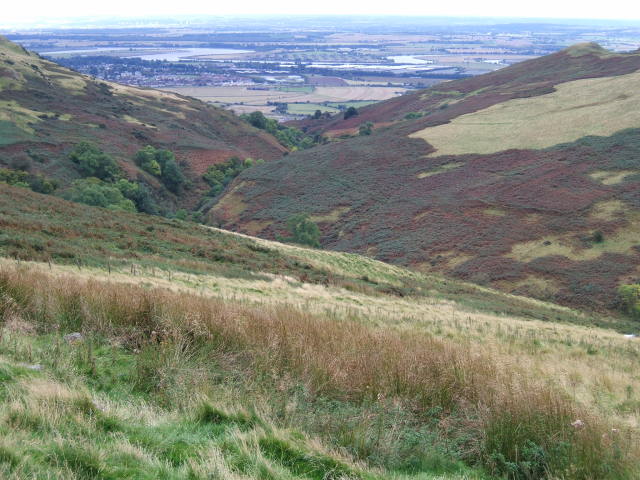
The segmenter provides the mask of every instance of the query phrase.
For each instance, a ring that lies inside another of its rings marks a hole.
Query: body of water
[[[156,60],[177,61],[189,59],[196,57],[213,55],[227,55],[251,53],[251,51],[247,50],[216,48],[204,48],[196,47],[169,49],[155,48],[151,47],[139,48],[105,47],[85,49],[75,49],[44,52],[39,52],[43,55],[52,56],[66,55],[79,56],[91,56],[100,54],[106,52],[125,58],[140,58],[146,60]]]

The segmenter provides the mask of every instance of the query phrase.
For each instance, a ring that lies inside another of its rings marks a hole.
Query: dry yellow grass
[[[440,166],[432,170],[425,171],[421,172],[416,175],[419,179],[425,178],[442,173],[458,168],[464,165],[464,162],[453,162]]]
[[[256,367],[299,377],[310,391],[353,399],[395,398],[427,407],[437,405],[466,411],[466,427],[481,436],[496,436],[495,428],[524,428],[542,440],[551,437],[579,443],[581,454],[596,458],[621,445],[609,437],[611,425],[624,434],[624,454],[637,455],[638,399],[640,384],[636,364],[640,351],[637,339],[628,339],[612,331],[479,314],[458,309],[455,304],[434,306],[430,311],[418,301],[412,316],[402,309],[413,300],[398,299],[396,313],[386,311],[379,317],[334,309],[317,316],[290,303],[250,305],[238,299],[222,301],[192,292],[173,292],[130,285],[140,278],[133,277],[126,283],[37,270],[42,267],[2,267],[0,281],[21,299],[15,310],[27,319],[32,311],[38,319],[64,318],[65,309],[78,303],[85,330],[132,337],[135,342],[145,341],[142,332],[153,330],[163,335],[162,343],[187,339],[221,342],[221,348],[242,348]],[[47,397],[66,398],[65,391],[45,382],[32,387],[36,399],[41,391],[52,393]],[[587,425],[579,436],[573,435],[570,421],[581,418]],[[328,305],[336,301],[333,294],[325,300]],[[515,429],[513,439],[522,439]]]
[[[332,223],[337,221],[343,215],[349,211],[352,208],[347,206],[341,206],[343,207],[338,207],[329,212],[325,214],[319,214],[310,216],[311,220],[318,223]]]
[[[612,416],[619,425],[640,426],[640,409],[619,412],[616,407],[625,402],[631,390],[633,400],[640,391],[640,378],[634,366],[640,351],[640,340],[627,338],[612,330],[548,322],[472,311],[457,303],[436,298],[396,298],[385,296],[372,296],[335,287],[308,284],[278,276],[268,280],[253,280],[173,273],[170,280],[165,273],[141,270],[134,276],[124,271],[113,271],[109,276],[103,270],[84,268],[79,272],[75,267],[52,265],[52,270],[45,264],[22,262],[22,268],[43,274],[54,274],[57,284],[80,281],[151,287],[180,294],[196,295],[202,298],[220,299],[262,309],[287,307],[337,320],[348,320],[364,326],[394,330],[408,335],[425,334],[499,358],[506,365],[517,365],[537,377],[550,379],[583,404]],[[0,268],[12,268],[15,262],[3,259]]]
[[[622,202],[614,201],[608,201],[595,205],[590,213],[593,218],[604,220],[609,220],[616,216],[623,218],[627,221],[626,225],[615,232],[606,234],[603,241],[599,243],[591,243],[587,248],[576,235],[569,235],[547,236],[513,245],[511,251],[507,256],[523,262],[528,262],[537,258],[553,255],[561,255],[576,261],[593,260],[606,253],[617,253],[626,254],[631,252],[633,248],[640,245],[640,215],[636,213],[631,213],[619,210],[625,206]]]
[[[640,122],[640,72],[625,75],[573,81],[557,85],[554,93],[528,98],[510,100],[479,111],[454,118],[450,123],[429,128],[413,133],[410,137],[423,139],[437,150],[430,155],[487,154],[510,149],[541,149],[568,142],[590,135],[608,136],[626,128],[637,127]]]
[[[69,92],[69,93],[74,95],[83,94],[87,83],[83,77],[77,74],[71,75],[58,74],[50,77],[53,81]]]
[[[7,121],[12,123],[27,133],[31,134],[35,133],[30,124],[40,122],[39,115],[54,115],[50,112],[43,112],[34,110],[27,108],[12,100],[7,101],[0,101],[0,121]]]
[[[621,183],[626,177],[639,173],[638,171],[630,170],[624,170],[610,171],[603,170],[599,171],[593,172],[588,175],[593,179],[599,181],[605,185],[612,185]]]
[[[156,129],[157,127],[147,124],[138,119],[135,118],[129,115],[124,115],[123,114],[122,119],[129,123],[140,126],[144,126],[144,127]]]

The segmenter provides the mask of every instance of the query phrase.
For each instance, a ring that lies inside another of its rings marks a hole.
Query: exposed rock
[[[69,334],[63,336],[63,339],[69,343],[75,343],[83,341],[83,335],[78,332],[74,332]]]

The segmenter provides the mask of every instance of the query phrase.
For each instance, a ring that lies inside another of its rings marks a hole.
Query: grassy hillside
[[[626,327],[614,319],[589,317],[568,309],[388,265],[351,254],[313,250],[246,237],[185,222],[86,207],[9,186],[0,190],[0,251],[5,258],[0,262],[0,433],[0,474],[6,478],[181,478],[268,479],[479,479],[498,478],[633,479],[639,467],[638,432],[640,382],[635,367],[640,350],[637,341],[614,331]],[[64,335],[79,331],[80,341],[67,340]]]
[[[640,52],[624,53],[609,52],[593,42],[575,45],[557,53],[523,62],[489,73],[461,80],[443,83],[431,88],[410,93],[360,109],[359,115],[346,120],[340,115],[329,119],[307,120],[293,123],[310,131],[334,136],[346,133],[356,133],[360,124],[368,121],[385,126],[411,118],[424,118],[415,123],[431,126],[446,123],[456,117],[483,109],[513,99],[543,95],[553,92],[555,85],[576,80],[633,73],[640,68]]]
[[[170,209],[194,207],[207,188],[201,178],[208,166],[221,162],[233,156],[271,159],[280,157],[285,150],[272,136],[251,127],[230,113],[199,101],[171,93],[123,86],[100,81],[77,73],[46,60],[0,37],[0,166],[19,167],[57,179],[63,187],[81,176],[68,157],[75,145],[83,141],[95,143],[118,162],[129,179],[142,181],[153,191],[159,202]],[[152,175],[138,167],[133,161],[134,154],[147,144],[174,152],[186,176],[193,182],[193,186],[176,196]]]
[[[353,254],[309,249],[237,234],[175,219],[162,219],[153,216],[112,211],[68,202],[52,196],[37,194],[26,189],[6,186],[0,189],[0,255],[10,259],[60,264],[79,275],[108,269],[115,279],[119,273],[132,274],[140,280],[163,286],[198,285],[226,296],[238,295],[263,301],[268,299],[294,301],[298,304],[317,303],[319,309],[343,303],[345,309],[393,311],[408,297],[456,303],[459,308],[579,324],[604,326],[626,332],[634,331],[635,324],[616,317],[592,316],[554,305],[510,295],[435,275],[427,275]],[[405,306],[412,315],[425,306],[421,302]],[[326,289],[339,289],[338,302]]]
[[[283,234],[286,219],[303,211],[315,218],[322,231],[322,245],[332,249],[355,252],[423,271],[443,273],[515,293],[589,309],[618,309],[617,286],[636,282],[640,273],[639,211],[640,153],[640,123],[634,86],[639,82],[640,54],[613,54],[590,43],[477,77],[447,83],[363,109],[357,117],[321,127],[326,132],[355,128],[364,121],[375,122],[373,133],[294,154],[242,174],[208,215],[211,223],[269,238]]]

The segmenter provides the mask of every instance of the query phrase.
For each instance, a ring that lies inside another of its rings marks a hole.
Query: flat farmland
[[[358,101],[362,100],[381,101],[394,97],[406,92],[407,88],[379,86],[372,87],[361,85],[349,85],[351,86],[317,87],[312,91],[291,92],[279,91],[275,89],[263,90],[250,89],[245,86],[209,86],[169,87],[167,90],[209,102],[216,102],[230,104],[265,105],[269,102],[296,103],[308,102],[312,103]]]

